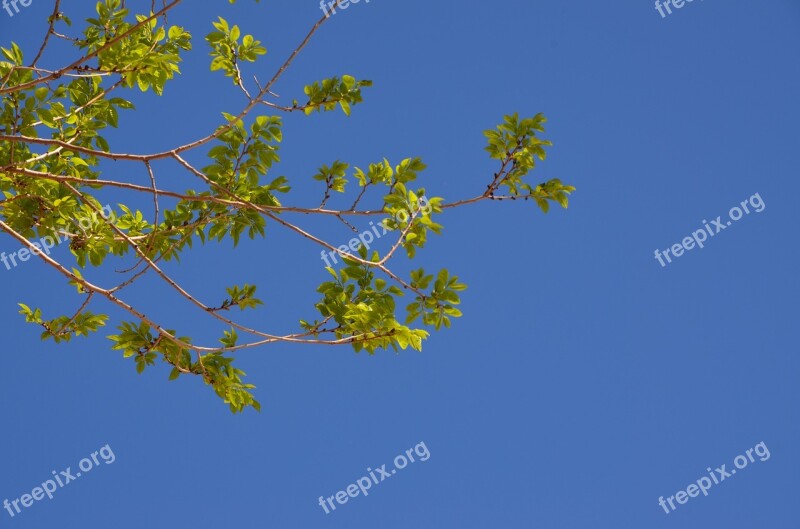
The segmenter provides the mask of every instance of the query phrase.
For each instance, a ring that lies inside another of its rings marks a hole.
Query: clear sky
[[[281,165],[272,175],[286,174],[298,188],[290,202],[314,206],[322,192],[308,183],[317,166],[340,159],[359,165],[420,155],[429,166],[422,178],[430,193],[454,200],[482,192],[496,165],[483,153],[483,132],[508,112],[548,115],[549,158],[531,174],[534,183],[557,177],[578,187],[569,209],[543,214],[530,203],[485,203],[449,212],[440,218],[446,228],[412,264],[432,269],[447,266],[470,286],[463,296],[465,316],[427,342],[423,352],[356,354],[348,348],[274,346],[238,355],[265,410],[234,416],[199,380],[166,381],[168,370],[160,365],[139,376],[102,335],[56,348],[17,315],[17,302],[69,311],[76,301],[52,270],[34,261],[0,274],[3,345],[0,378],[0,501],[19,497],[108,443],[116,458],[13,517],[0,509],[0,527],[141,527],[426,528],[797,528],[800,520],[796,505],[800,464],[797,247],[800,120],[800,4],[795,0],[697,0],[663,18],[649,0],[605,2],[587,0],[465,2],[372,0],[354,5],[328,22],[274,90],[285,99],[301,98],[303,84],[344,72],[376,82],[352,115],[286,115]],[[210,74],[202,37],[219,14],[257,36],[269,49],[256,68],[267,79],[322,13],[313,0],[241,0],[234,6],[218,1],[186,3],[169,16],[194,34],[195,49],[163,97],[137,98],[138,112],[125,114],[111,144],[146,153],[205,135],[220,121],[220,111],[236,112],[243,98],[220,74]],[[218,299],[229,284],[258,283],[265,305],[257,320],[287,332],[298,319],[313,317],[316,284],[325,280],[318,248],[270,224],[266,240],[201,248],[187,255],[177,272],[203,299]],[[153,300],[154,280],[125,294],[186,334],[214,340],[201,313],[167,296]],[[422,441],[430,454],[326,515],[317,498],[329,497]],[[763,441],[770,453],[668,514],[657,503],[700,479]],[[16,40],[32,54],[43,33],[51,2],[36,0],[12,18],[0,10],[0,46]],[[663,267],[654,256],[690,235],[757,193],[746,216]],[[184,174],[164,172],[160,178],[177,188],[194,185]],[[346,243],[347,231],[335,226],[318,230]],[[13,251],[20,245],[3,235],[0,250]],[[109,175],[132,178],[123,165],[111,167]],[[60,56],[52,55],[42,63],[57,67]]]

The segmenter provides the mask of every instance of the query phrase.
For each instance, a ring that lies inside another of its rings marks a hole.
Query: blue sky
[[[692,2],[663,19],[649,1],[494,2],[476,3],[371,0],[338,13],[324,27],[274,90],[284,98],[301,97],[303,84],[344,72],[376,82],[349,119],[339,114],[285,116],[282,173],[295,183],[294,203],[316,205],[322,192],[309,181],[318,166],[340,158],[356,165],[420,155],[429,166],[422,178],[430,193],[454,200],[481,193],[495,167],[483,151],[483,132],[514,111],[548,116],[549,157],[531,174],[534,183],[557,177],[578,187],[568,208],[544,215],[528,203],[483,203],[444,214],[445,236],[433,240],[413,266],[448,267],[470,286],[463,296],[464,316],[448,331],[432,335],[423,352],[356,354],[347,348],[273,346],[238,355],[265,411],[234,416],[197,380],[165,381],[169,370],[160,366],[141,375],[100,336],[59,347],[39,341],[37,329],[22,324],[16,302],[67,310],[75,303],[60,278],[38,262],[1,272],[0,320],[5,331],[0,391],[4,411],[0,439],[0,499],[15,499],[108,443],[117,458],[13,518],[0,510],[0,527],[84,526],[208,528],[241,524],[277,527],[504,527],[795,528],[800,520],[794,505],[800,456],[797,322],[798,157],[800,6],[795,0]],[[163,98],[137,98],[138,112],[125,115],[112,143],[143,153],[196,139],[218,125],[220,112],[241,109],[243,98],[220,75],[210,74],[202,37],[219,14],[261,39],[269,51],[256,68],[267,79],[321,14],[315,1],[240,1],[233,7],[222,1],[182,5],[169,17],[193,32],[196,47]],[[203,298],[216,299],[230,283],[258,283],[264,304],[255,321],[287,331],[298,319],[312,317],[315,284],[325,280],[318,248],[270,224],[267,239],[195,249],[174,271]],[[216,337],[196,310],[160,293],[151,279],[125,295],[183,332],[211,341]],[[327,515],[317,503],[423,441],[431,457],[412,465]],[[657,501],[684,488],[763,441],[771,453],[667,515]],[[757,193],[766,205],[662,268],[653,251],[666,249]],[[50,2],[36,0],[12,18],[0,10],[0,46],[15,40],[32,54],[44,30]],[[193,186],[188,177],[165,166],[159,178],[177,188]],[[318,226],[319,232],[344,243],[350,236],[340,226]],[[130,177],[129,168],[114,165],[108,176]],[[19,244],[3,235],[0,248],[12,252]]]

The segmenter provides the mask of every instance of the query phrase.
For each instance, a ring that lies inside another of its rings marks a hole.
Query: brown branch
[[[151,15],[136,23],[128,30],[106,42],[104,45],[92,52],[53,73],[41,78],[9,88],[4,88],[0,89],[0,95],[17,92],[54,80],[97,56],[104,51],[119,41],[127,37],[137,31],[143,26],[152,20],[157,18],[167,11],[177,6],[183,0],[174,0],[158,12]]]
[[[59,20],[61,0],[55,0],[53,12],[49,18],[49,24],[48,29],[41,46],[36,56],[29,66],[35,67],[38,61],[42,56],[49,41],[49,39],[54,30],[54,26],[57,20]]]

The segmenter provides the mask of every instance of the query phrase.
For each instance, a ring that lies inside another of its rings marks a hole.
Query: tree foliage
[[[103,132],[120,126],[120,113],[134,110],[134,100],[152,94],[159,96],[180,71],[181,58],[194,49],[195,38],[166,16],[181,2],[174,0],[145,13],[133,13],[119,0],[104,0],[96,4],[96,15],[76,27],[56,0],[41,48],[24,52],[15,42],[3,44],[0,70],[0,230],[34,254],[75,288],[77,310],[67,315],[45,316],[46,310],[19,304],[26,321],[43,327],[42,338],[61,342],[96,332],[107,324],[113,307],[126,316],[115,323],[117,331],[109,336],[115,350],[134,360],[138,373],[160,361],[171,366],[170,380],[188,374],[204,380],[235,412],[259,405],[233,361],[238,350],[279,343],[349,345],[356,351],[421,349],[429,330],[451,325],[451,319],[461,316],[459,294],[466,286],[446,269],[430,272],[420,267],[404,278],[388,266],[401,253],[411,260],[442,228],[440,218],[443,211],[487,200],[532,200],[546,213],[551,201],[566,207],[573,188],[554,179],[536,185],[526,179],[551,143],[541,138],[545,117],[508,115],[496,129],[486,131],[488,154],[499,164],[484,190],[475,197],[452,201],[429,195],[419,179],[426,166],[418,157],[392,163],[385,159],[361,169],[339,160],[321,166],[312,178],[324,186],[321,205],[302,205],[306,197],[292,195],[289,178],[271,176],[283,141],[282,116],[339,110],[349,116],[372,81],[344,75],[313,81],[288,104],[271,90],[326,19],[320,19],[268,82],[246,82],[242,73],[243,63],[256,63],[267,51],[261,42],[221,17],[211,23],[204,44],[210,55],[210,75],[225,75],[244,98],[241,110],[222,114],[218,127],[189,143],[153,153],[130,153],[121,145],[110,145]],[[340,268],[327,267],[330,278],[317,286],[316,316],[300,320],[296,331],[281,333],[247,327],[235,320],[231,309],[254,310],[262,304],[255,285],[226,285],[227,297],[215,303],[200,300],[166,272],[163,264],[177,259],[195,244],[264,237],[267,222],[314,242],[325,250],[344,254]],[[158,276],[165,290],[178,294],[202,316],[225,326],[218,344],[201,345],[145,315],[145,309],[126,302],[124,294],[146,274]],[[300,227],[297,221],[309,215],[339,223],[355,218],[374,218],[393,234],[391,249],[382,254],[365,248],[346,252]],[[197,180],[193,189],[165,188],[152,165],[161,161],[171,161]],[[33,241],[62,234],[69,238],[70,259],[58,259]],[[142,169],[128,181],[105,177],[101,166],[111,160]],[[122,279],[113,285],[99,285],[92,272],[99,267],[118,267],[129,264]],[[40,66],[52,47],[72,49],[77,58],[69,64],[53,67]],[[118,202],[113,216],[103,215],[98,193],[113,191]],[[331,208],[326,203],[335,193],[354,201],[348,209]],[[90,215],[101,220],[87,229],[77,227],[75,219]],[[189,152],[203,155],[207,163],[200,168],[187,161]],[[151,200],[151,210],[134,208],[136,194]],[[371,207],[361,206],[374,197]]]

